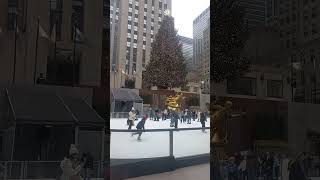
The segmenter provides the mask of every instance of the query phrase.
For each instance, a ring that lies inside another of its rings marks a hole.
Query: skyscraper
[[[210,9],[209,7],[201,13],[193,22],[193,66],[199,68],[202,55],[202,51],[203,49],[202,44],[203,46],[203,33],[207,26],[208,26],[208,22],[210,21]]]
[[[153,43],[156,34],[160,27],[162,19],[166,13],[171,14],[171,0],[111,0],[110,3],[110,12],[111,36],[110,41],[111,45],[110,54],[110,86],[113,88],[117,88],[124,87],[128,79],[133,79],[135,83],[135,88],[140,89],[142,86],[142,73],[150,59],[151,45]]]
[[[209,84],[210,74],[209,70],[210,66],[210,9],[208,8],[200,14],[193,22],[193,65],[197,70],[200,74],[201,83],[202,82],[203,82],[202,87],[204,92],[209,92]]]
[[[187,71],[189,71],[193,70],[194,66],[193,68],[193,40],[190,38],[182,36],[179,36],[180,40],[180,41],[182,44],[182,49],[185,60],[185,62],[187,66]]]

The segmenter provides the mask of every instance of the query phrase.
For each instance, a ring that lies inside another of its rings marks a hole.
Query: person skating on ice
[[[206,117],[204,112],[203,110],[200,114],[200,121],[202,125],[202,132],[206,133],[205,128]]]
[[[142,119],[137,125],[136,127],[138,131],[139,132],[136,132],[132,133],[132,137],[133,136],[137,134],[139,135],[137,139],[137,140],[141,140],[142,130],[142,129],[145,130],[145,123],[148,117],[146,114]]]
[[[134,122],[136,118],[136,115],[134,107],[132,107],[131,111],[129,113],[129,125],[128,129],[130,130],[132,127],[133,125],[134,127]]]

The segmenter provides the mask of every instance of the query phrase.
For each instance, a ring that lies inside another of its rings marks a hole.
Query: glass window
[[[129,8],[129,12],[132,12],[132,8]]]
[[[131,45],[131,43],[129,42],[127,42],[127,47],[130,47]]]
[[[227,92],[230,94],[249,95],[256,96],[256,79],[254,78],[243,77],[236,80],[231,81],[227,81]]]
[[[283,82],[280,80],[268,80],[267,83],[267,96],[270,97],[283,97]]]

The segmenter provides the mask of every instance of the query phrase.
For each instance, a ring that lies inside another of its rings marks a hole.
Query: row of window
[[[252,96],[256,96],[257,90],[256,84],[256,80],[255,78],[243,77],[236,80],[231,81],[227,81],[227,91],[229,94],[248,95]],[[279,98],[283,97],[283,81],[279,80],[267,80],[267,84],[266,95],[268,97],[272,97]]]

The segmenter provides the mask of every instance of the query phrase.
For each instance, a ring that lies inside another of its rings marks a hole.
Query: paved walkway
[[[210,180],[210,164],[206,164],[202,165],[194,166],[178,169],[177,170],[170,172],[153,175],[145,176],[136,178],[126,179],[129,180],[174,180]]]

